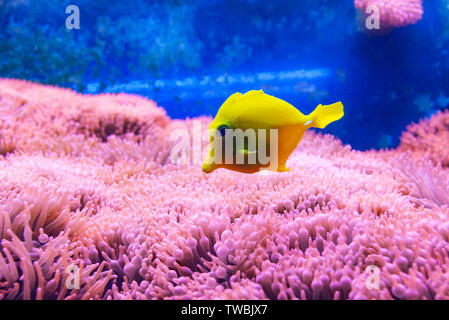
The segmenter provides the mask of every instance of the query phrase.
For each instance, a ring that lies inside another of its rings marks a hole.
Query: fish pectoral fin
[[[257,154],[257,151],[250,151],[246,149],[241,149],[237,152],[240,154],[245,155],[253,155]]]

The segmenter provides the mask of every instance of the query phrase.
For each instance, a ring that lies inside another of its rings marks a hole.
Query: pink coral
[[[171,131],[180,129],[192,133],[196,122],[201,122],[202,132],[200,143],[204,149],[208,143],[207,124],[211,118],[172,120],[155,103],[140,97],[125,95],[84,96],[68,90],[3,78],[0,82],[0,135],[4,141],[0,163],[0,299],[348,299],[449,299],[449,212],[444,184],[449,175],[448,170],[423,157],[417,143],[414,150],[394,150],[361,152],[344,145],[335,137],[308,132],[289,160],[290,173],[260,173],[249,175],[223,170],[207,175],[202,172],[199,164],[172,164],[169,154],[175,142],[170,139]],[[79,269],[79,289],[67,287],[69,265]],[[379,277],[378,287],[367,286],[372,268],[377,268]]]
[[[449,110],[444,111],[439,111],[429,119],[423,119],[418,123],[409,125],[401,137],[401,143],[398,150],[405,151],[411,151],[430,158],[436,163],[440,163],[445,167],[449,167],[449,149],[447,146],[449,142]]]
[[[423,13],[422,0],[355,0],[354,3],[356,8],[360,9],[365,14],[368,7],[373,6],[377,7],[379,10],[380,25],[381,29],[395,28],[417,23],[422,17]]]

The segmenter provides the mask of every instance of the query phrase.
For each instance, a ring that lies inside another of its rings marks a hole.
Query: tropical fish
[[[319,105],[310,115],[305,115],[293,106],[287,102],[265,93],[261,90],[257,91],[253,90],[243,95],[237,92],[230,96],[223,104],[209,127],[210,137],[210,143],[207,157],[202,167],[203,172],[209,173],[219,168],[223,168],[245,173],[253,173],[264,169],[279,172],[287,171],[286,162],[289,157],[301,140],[306,130],[311,127],[324,128],[330,123],[340,119],[344,115],[343,104],[339,102],[327,106]]]

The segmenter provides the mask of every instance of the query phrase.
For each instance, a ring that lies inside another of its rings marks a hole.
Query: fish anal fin
[[[287,172],[290,170],[284,165],[279,165],[277,171],[280,172]]]

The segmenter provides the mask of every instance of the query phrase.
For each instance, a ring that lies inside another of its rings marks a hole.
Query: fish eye
[[[217,128],[217,130],[220,134],[221,136],[225,136],[226,132],[226,129],[230,129],[229,128],[227,125],[223,124],[221,125]]]

